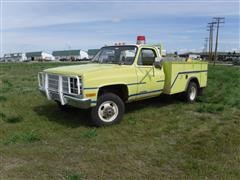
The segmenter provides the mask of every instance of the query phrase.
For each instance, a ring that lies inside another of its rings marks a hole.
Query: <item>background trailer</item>
[[[1,61],[6,62],[22,62],[27,60],[26,54],[24,53],[7,53],[9,54],[4,54],[3,59],[2,57]]]
[[[48,53],[41,51],[37,52],[30,52],[26,53],[27,59],[29,61],[50,61],[55,60],[54,56]]]
[[[61,51],[53,51],[52,55],[57,59],[55,60],[66,61],[73,61],[80,60],[89,59],[88,54],[88,53],[82,50],[65,50]]]

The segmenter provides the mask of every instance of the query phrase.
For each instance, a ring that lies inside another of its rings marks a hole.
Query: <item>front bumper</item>
[[[95,103],[90,100],[92,99],[85,99],[75,96],[76,97],[69,95],[65,94],[57,92],[57,91],[46,90],[41,88],[39,88],[40,92],[50,100],[56,101],[60,103],[62,104],[60,105],[67,105],[67,104],[75,107],[83,109],[87,109],[90,108],[92,104],[94,104]]]

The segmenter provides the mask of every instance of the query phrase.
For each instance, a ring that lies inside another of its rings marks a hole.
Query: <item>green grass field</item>
[[[37,72],[45,68],[63,65],[59,63],[40,63],[22,64],[0,64],[0,179],[240,179],[240,68],[235,67],[213,66],[209,67],[208,87],[203,96],[199,98],[198,102],[193,104],[187,104],[174,97],[164,96],[127,105],[125,117],[121,123],[114,126],[102,128],[93,128],[89,122],[90,117],[88,111],[69,107],[66,111],[61,111],[55,103],[48,101],[38,92],[37,77]]]

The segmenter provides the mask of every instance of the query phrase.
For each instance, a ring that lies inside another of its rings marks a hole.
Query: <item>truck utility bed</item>
[[[168,94],[173,94],[185,91],[187,87],[186,86],[191,79],[195,78],[199,81],[198,85],[200,89],[201,88],[206,87],[207,83],[207,78],[208,64],[207,62],[197,61],[188,62],[178,61],[164,61],[163,63],[163,67],[165,75],[165,82],[164,86],[163,93]]]

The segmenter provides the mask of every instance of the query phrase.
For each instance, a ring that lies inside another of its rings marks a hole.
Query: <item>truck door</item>
[[[136,96],[137,100],[138,98],[140,99],[146,97],[159,95],[161,93],[164,86],[164,80],[165,76],[164,75],[163,68],[155,68],[154,63],[155,59],[157,56],[158,51],[154,48],[141,48],[139,54],[136,69],[138,81],[138,93]]]

